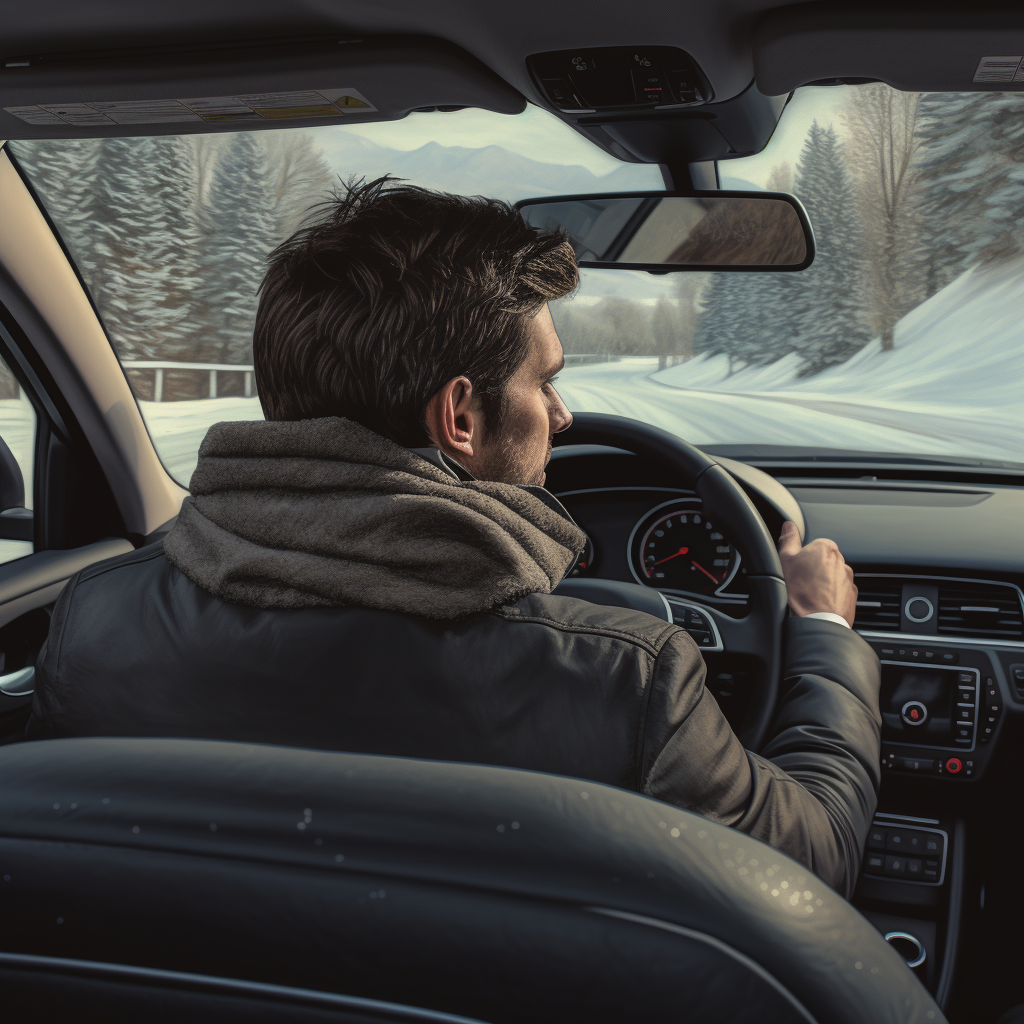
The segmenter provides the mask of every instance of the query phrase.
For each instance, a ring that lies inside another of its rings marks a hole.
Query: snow
[[[884,353],[875,339],[844,364],[810,378],[799,378],[800,360],[793,353],[768,366],[739,371],[728,377],[725,357],[699,358],[658,372],[657,358],[635,358],[563,369],[556,386],[572,411],[599,411],[634,417],[674,432],[696,444],[776,444],[974,457],[1024,462],[1024,331],[1019,314],[1024,307],[1024,267],[1016,265],[983,272],[969,271],[905,317],[896,327],[894,351]],[[139,404],[159,453],[170,473],[186,486],[196,463],[199,444],[209,426],[218,421],[258,419],[262,415],[258,399],[221,399]]]
[[[32,508],[32,495],[33,467],[36,419],[34,409],[23,393],[18,399],[0,399],[0,435],[14,456],[21,470],[25,486],[25,497],[26,507]],[[8,560],[0,555],[0,561]]]

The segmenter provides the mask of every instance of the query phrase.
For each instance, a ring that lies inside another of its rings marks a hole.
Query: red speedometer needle
[[[655,562],[651,565],[647,572],[648,576],[650,576],[651,572],[655,566],[689,552],[689,547],[681,547],[678,551]]]
[[[702,572],[707,576],[713,581],[717,583],[720,581],[717,578],[705,569],[698,563],[696,561],[692,561],[692,565],[696,568]]]

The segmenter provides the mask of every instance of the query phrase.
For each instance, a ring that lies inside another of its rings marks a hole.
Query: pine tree
[[[798,164],[795,191],[806,207],[815,234],[816,256],[812,266],[799,274],[787,275],[794,280],[787,284],[781,327],[789,333],[792,347],[804,360],[803,374],[808,375],[845,361],[867,343],[868,337],[860,319],[860,300],[862,265],[856,208],[851,180],[846,168],[842,147],[832,126],[823,128],[815,121],[809,130]]]
[[[267,256],[277,243],[274,193],[263,149],[253,131],[235,134],[221,154],[212,176],[203,217],[205,239],[199,300],[202,304],[205,336],[200,347],[205,361],[227,363],[249,363],[252,357],[251,347],[258,292]]]
[[[936,291],[972,265],[1016,259],[1024,253],[1024,131],[1024,98],[1016,93],[986,92],[962,94],[934,93],[922,96],[918,133],[922,144],[919,171],[924,188],[925,229],[929,251],[928,295]]]

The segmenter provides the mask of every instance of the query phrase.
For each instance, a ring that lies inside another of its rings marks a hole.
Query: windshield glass
[[[551,304],[568,363],[557,384],[569,408],[637,417],[728,454],[860,452],[1020,463],[1024,442],[1024,331],[1018,324],[1024,281],[1024,95],[1006,93],[904,94],[879,85],[800,89],[791,100],[767,149],[756,156],[719,163],[722,188],[791,191],[806,204],[818,251],[812,268],[798,273],[684,273],[660,275],[618,270],[584,270],[578,294]],[[160,456],[173,476],[187,485],[205,429],[218,420],[261,417],[251,373],[251,333],[264,257],[341,178],[394,174],[426,187],[504,198],[663,189],[658,167],[616,161],[550,114],[530,106],[515,117],[476,110],[420,113],[389,123],[215,135],[9,144],[75,259],[130,381]]]

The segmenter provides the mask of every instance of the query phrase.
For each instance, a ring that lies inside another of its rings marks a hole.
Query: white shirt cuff
[[[802,617],[827,620],[841,625],[847,628],[850,628],[849,624],[844,617],[837,613],[829,612],[817,612],[809,613]]]

